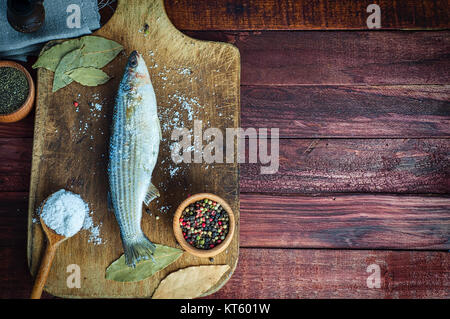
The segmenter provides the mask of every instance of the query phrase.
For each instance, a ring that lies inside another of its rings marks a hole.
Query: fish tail
[[[154,260],[153,256],[152,256],[156,248],[155,244],[154,244],[142,233],[131,240],[122,239],[123,243],[125,259],[126,264],[131,267],[135,269],[137,263],[142,260],[146,260],[150,258]]]

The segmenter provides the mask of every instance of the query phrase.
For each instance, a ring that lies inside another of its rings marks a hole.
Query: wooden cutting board
[[[228,264],[231,269],[205,295],[217,291],[229,278],[237,265],[239,245],[239,173],[237,164],[175,164],[170,157],[171,132],[174,127],[186,127],[193,130],[194,120],[202,120],[204,130],[209,127],[219,127],[225,136],[225,129],[239,127],[240,103],[239,99],[240,77],[240,58],[238,49],[229,44],[195,40],[176,30],[165,13],[162,0],[139,0],[127,5],[125,1],[119,1],[117,10],[109,22],[94,34],[119,42],[126,49],[103,70],[114,78],[105,84],[97,87],[84,87],[75,82],[52,94],[53,73],[44,69],[38,70],[36,115],[29,206],[28,249],[28,261],[31,273],[35,275],[46,243],[40,224],[36,222],[37,216],[36,211],[42,201],[49,195],[62,188],[78,193],[89,204],[95,226],[99,226],[99,235],[85,229],[64,243],[58,249],[45,289],[49,293],[57,296],[83,298],[106,297],[150,297],[161,280],[168,274],[178,269],[195,265]],[[133,49],[142,53],[149,69],[156,95],[163,134],[157,165],[153,173],[153,183],[160,189],[161,197],[152,203],[151,214],[143,213],[142,226],[145,234],[155,243],[178,247],[171,227],[173,215],[177,207],[188,195],[203,192],[211,192],[223,197],[232,207],[236,215],[237,228],[232,243],[226,251],[215,257],[213,261],[207,258],[198,258],[185,253],[175,263],[148,279],[134,283],[120,283],[105,279],[105,269],[123,253],[118,226],[113,213],[107,210],[107,167],[109,132],[115,95],[129,54]],[[67,267],[73,263],[81,267],[81,288],[71,288],[67,287]],[[74,107],[74,101],[79,103],[79,107]]]

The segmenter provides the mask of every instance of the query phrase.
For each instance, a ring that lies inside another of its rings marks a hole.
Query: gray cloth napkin
[[[98,7],[97,0],[44,0],[45,14],[45,23],[39,30],[33,33],[22,33],[17,31],[10,26],[7,20],[7,0],[0,0],[0,58],[16,60],[26,61],[26,56],[38,53],[43,44],[51,40],[77,37],[88,34],[100,27],[100,15],[98,11]],[[69,28],[67,25],[67,18],[72,14],[65,12],[70,4],[78,4],[80,8],[81,20],[80,28]]]

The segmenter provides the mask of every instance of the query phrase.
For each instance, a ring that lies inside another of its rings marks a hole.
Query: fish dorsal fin
[[[157,188],[151,183],[148,189],[144,200],[144,204],[147,206],[149,206],[150,202],[154,199],[160,196],[160,194]]]

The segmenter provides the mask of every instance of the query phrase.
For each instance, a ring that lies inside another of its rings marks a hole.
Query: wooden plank
[[[445,252],[391,251],[381,251],[317,250],[273,249],[241,249],[240,259],[236,272],[227,284],[217,293],[209,298],[248,298],[252,299],[263,298],[413,298],[450,298],[450,254]],[[373,264],[380,266],[380,288],[368,288],[367,279],[374,271],[367,272],[367,267]]]
[[[0,123],[0,138],[16,138],[33,137],[34,125],[34,112],[30,112],[32,113],[26,117],[26,118],[20,121],[13,123]]]
[[[302,196],[276,196],[253,194],[241,194],[240,206],[241,210],[241,224],[240,235],[241,247],[306,248],[371,249],[433,249],[450,250],[450,197],[367,195],[343,195],[314,197]]]
[[[0,247],[16,247],[21,250],[24,255],[26,241],[28,213],[27,214],[28,202],[28,192],[0,192]]]
[[[445,137],[450,135],[450,85],[431,85],[429,86],[328,86],[324,87],[312,86],[241,86],[242,109],[241,118],[243,128],[251,128],[280,127],[280,137],[288,138],[336,137]],[[34,115],[22,121],[9,124],[0,124],[0,138],[9,137],[33,137]]]
[[[5,175],[1,174],[0,177],[0,192],[17,192],[28,191],[29,189],[30,172],[28,171],[22,171],[22,175]]]
[[[218,298],[393,298],[397,297],[404,298],[448,298],[449,284],[449,254],[439,252],[355,251],[273,249],[245,249],[241,250],[237,269],[228,284],[212,297]],[[26,211],[27,193],[9,193],[1,192],[0,197],[0,216],[5,229],[0,232],[1,257],[0,272],[9,274],[0,278],[0,298],[27,298],[31,290],[32,280],[26,264],[25,247]],[[241,203],[242,210],[241,243],[246,244],[251,238],[258,239],[253,234],[250,238],[247,229],[252,218],[246,208],[250,196],[258,195],[243,195]],[[368,289],[365,284],[368,274],[365,269],[374,262],[381,266],[382,282],[381,289]],[[433,215],[438,209],[439,203],[429,204]],[[368,201],[369,206],[383,206],[372,201]],[[412,210],[418,201],[408,201]],[[398,203],[390,203],[391,207],[398,207]],[[425,217],[431,214],[423,212]],[[281,202],[278,197],[277,202]]]
[[[342,0],[338,2],[331,0],[318,0],[314,1],[302,0],[291,1],[287,0],[239,0],[221,1],[199,0],[182,0],[172,1],[166,0],[165,4],[169,17],[176,27],[183,30],[299,30],[368,29],[367,19],[371,13],[367,13],[368,4],[377,3],[381,9],[381,29],[438,29],[449,28],[448,11],[448,1],[417,0],[399,1],[382,0],[374,1],[362,1]]]
[[[241,121],[244,128],[264,128],[279,127],[281,138],[342,137],[395,137],[450,137],[450,86],[444,86],[332,86],[328,87],[314,86],[245,86],[241,87],[242,107]]]
[[[31,168],[31,160],[32,138],[0,138],[0,152],[1,156],[0,167],[0,171],[2,175],[28,175]]]
[[[253,194],[241,194],[240,203],[241,214],[240,247],[281,248],[324,248],[347,249],[381,249],[450,250],[450,197],[367,195],[344,195],[313,197],[297,196],[276,196]],[[27,224],[26,214],[28,202],[28,192],[0,192],[0,218],[2,222],[0,228],[0,246],[17,246],[24,241],[26,237],[24,229]]]
[[[241,84],[246,85],[401,85],[446,84],[450,83],[450,75],[447,71],[450,67],[450,31],[430,32],[341,32],[337,31],[323,32],[306,31],[289,32],[262,31],[264,32],[187,32],[188,35],[204,40],[225,41],[234,44],[239,48],[242,59],[242,73]]]
[[[449,180],[449,139],[280,139],[279,161],[280,165],[278,173],[270,175],[260,175],[260,164],[241,164],[241,179],[240,184],[242,192],[305,193],[366,192],[389,193],[448,193],[450,189]],[[0,153],[6,155],[0,166],[4,179],[12,175],[29,176],[31,139],[0,139]],[[28,189],[27,177],[20,179],[15,179],[17,186],[2,186],[4,190],[17,191]],[[73,179],[66,179],[65,183],[72,188]],[[247,140],[246,147],[248,153],[249,144]]]
[[[279,170],[274,174],[261,174],[261,166],[269,166],[269,164],[249,163],[248,155],[245,164],[241,164],[241,178],[240,182],[241,192],[270,193],[301,193],[305,194],[324,193],[341,193],[345,192],[358,193],[437,193],[442,194],[449,193],[450,187],[450,150],[450,139],[444,139],[284,139],[279,139]],[[275,169],[276,155],[270,161]],[[246,152],[248,153],[249,145],[247,139]]]
[[[147,64],[158,104],[158,115],[161,123],[162,137],[158,158],[152,177],[152,183],[158,187],[161,196],[150,204],[151,215],[144,213],[142,220],[143,231],[152,242],[175,247],[176,241],[173,235],[172,222],[173,213],[181,201],[193,194],[208,191],[224,198],[230,204],[239,222],[239,174],[237,162],[226,164],[220,169],[209,169],[206,164],[176,164],[171,160],[170,137],[176,126],[192,130],[194,117],[221,129],[239,127],[240,114],[239,91],[240,60],[238,50],[230,44],[200,41],[187,37],[173,27],[165,13],[162,0],[139,0],[130,5],[125,1],[119,1],[115,14],[95,35],[114,40],[123,45],[124,53],[119,55],[103,69],[112,79],[105,84],[95,87],[87,87],[74,83],[52,94],[53,73],[43,69],[38,70],[38,91],[36,103],[36,121],[30,189],[29,220],[35,217],[35,210],[46,197],[62,187],[79,194],[89,204],[95,224],[101,224],[100,230],[104,244],[98,245],[89,242],[89,233],[81,233],[62,244],[59,248],[47,281],[47,291],[59,296],[72,297],[149,297],[166,273],[189,266],[212,263],[206,258],[201,258],[185,254],[167,268],[147,280],[125,285],[105,278],[105,269],[123,253],[117,221],[107,207],[107,197],[108,187],[107,170],[109,137],[114,99],[130,53],[136,49],[142,54]],[[236,224],[236,232],[227,251],[215,256],[213,264],[228,264],[231,269],[206,293],[211,293],[220,288],[232,274],[237,263],[239,251],[238,224]],[[28,259],[31,271],[35,275],[45,243],[40,225],[29,223]],[[81,288],[74,290],[67,287],[65,279],[66,267],[75,261],[85,273]],[[89,102],[97,102],[103,106],[97,111],[89,106]],[[78,112],[73,105],[75,99],[79,102]],[[215,105],[223,107],[220,115]],[[145,25],[149,25],[148,32],[143,32]]]
[[[403,298],[449,298],[450,284],[449,263],[450,254],[445,252],[396,251],[334,250],[260,249],[242,248],[240,254],[240,258],[236,271],[227,284],[209,298]],[[24,249],[5,247],[0,250],[0,273],[9,275],[0,277],[0,298],[28,298],[32,285],[32,279],[26,266]],[[372,274],[367,272],[367,267],[372,264],[379,265],[381,272],[381,288],[367,288],[367,278]],[[44,298],[53,297],[45,293]]]

